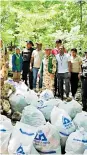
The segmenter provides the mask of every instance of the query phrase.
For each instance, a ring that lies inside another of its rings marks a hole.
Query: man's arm
[[[68,66],[69,72],[71,72],[72,64],[71,66],[71,61],[68,61]]]
[[[33,54],[32,54],[30,62],[30,70],[32,70],[33,62],[34,64],[34,58]]]

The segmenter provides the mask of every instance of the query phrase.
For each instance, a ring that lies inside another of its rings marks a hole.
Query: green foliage
[[[44,48],[47,44],[52,46],[53,48],[55,45],[55,40],[59,38],[63,40],[65,46],[69,51],[71,47],[75,47],[79,49],[81,46],[84,51],[86,49],[87,37],[87,5],[86,0],[83,0],[82,7],[82,26],[80,30],[81,13],[80,6],[81,8],[80,3],[77,3],[77,0],[49,0],[33,0],[35,1],[27,0],[22,1],[20,0],[12,0],[8,1],[4,0],[1,0],[1,35],[3,40],[5,44],[10,44],[11,40],[13,42],[12,43],[17,45],[24,46],[24,42],[28,39],[30,39],[34,42],[35,42],[39,41],[43,43]]]

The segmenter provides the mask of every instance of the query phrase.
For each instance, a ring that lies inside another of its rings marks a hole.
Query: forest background
[[[10,47],[20,46],[22,49],[25,45],[25,41],[27,40],[31,40],[35,43],[39,41],[43,43],[43,48],[48,45],[50,45],[53,49],[55,46],[55,40],[58,39],[62,39],[65,47],[68,51],[72,48],[74,47],[78,49],[78,52],[83,53],[87,48],[87,0],[37,0],[33,1],[29,0],[1,0],[1,37],[5,45],[5,46]]]

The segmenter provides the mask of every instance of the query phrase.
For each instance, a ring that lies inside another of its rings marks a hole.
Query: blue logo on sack
[[[47,93],[44,94],[45,99],[49,99],[49,94]]]
[[[45,135],[42,131],[40,131],[36,134],[35,139],[35,140],[44,141],[42,142],[47,142],[47,139]]]
[[[42,133],[44,132],[40,130],[36,135],[34,139],[35,144],[36,143],[40,143],[49,144],[49,143],[44,133]]]
[[[17,154],[21,154],[24,155],[25,154],[21,145],[17,150]]]
[[[63,124],[65,127],[71,125],[72,124],[71,120],[67,119],[69,118],[62,117],[62,120]]]

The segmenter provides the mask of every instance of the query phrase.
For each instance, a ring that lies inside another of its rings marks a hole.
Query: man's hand
[[[71,78],[71,72],[68,73],[69,78]]]
[[[40,78],[40,73],[38,73],[37,77]]]
[[[32,66],[30,66],[30,71],[32,71]]]
[[[81,71],[78,75],[79,80],[81,77],[81,73],[82,75]]]
[[[50,74],[50,76],[53,80],[54,77],[54,74]]]

